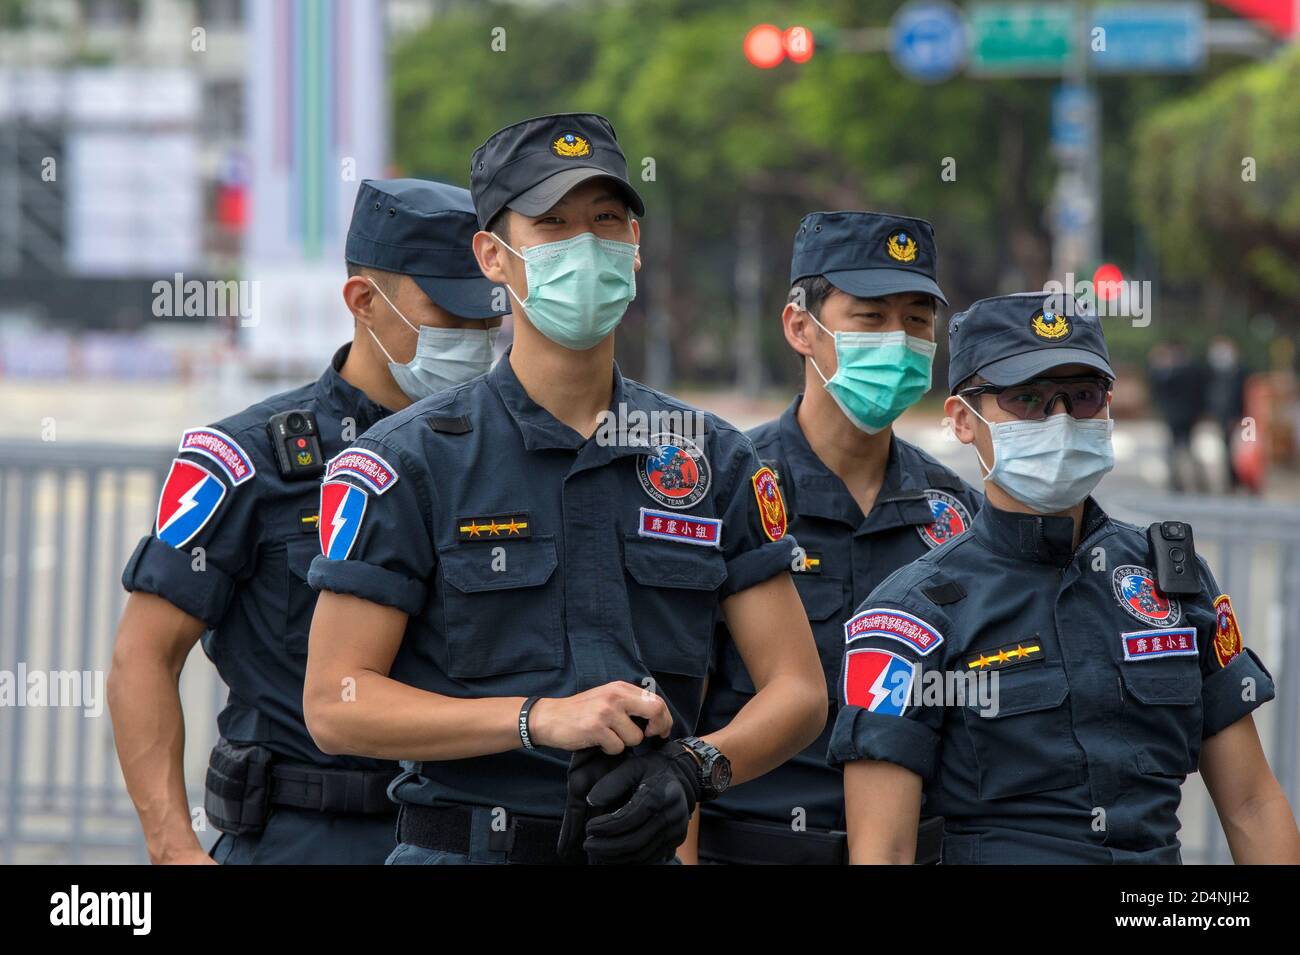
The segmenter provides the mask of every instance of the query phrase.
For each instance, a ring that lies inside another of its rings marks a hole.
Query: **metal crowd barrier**
[[[86,671],[107,675],[116,625],[124,600],[119,575],[137,540],[152,525],[160,481],[173,454],[172,448],[0,441],[0,671]],[[77,707],[0,706],[0,862],[145,862],[143,840],[118,767],[106,701],[101,699],[99,716],[87,719]],[[1300,507],[1252,500],[1103,494],[1100,501],[1115,516],[1143,526],[1155,520],[1180,518],[1193,524],[1198,551],[1211,563],[1223,591],[1232,594],[1246,640],[1260,654],[1278,682],[1278,699],[1255,714],[1265,750],[1294,807],[1300,802]],[[192,804],[201,799],[203,775],[225,689],[197,646],[180,684],[187,719],[186,774]],[[1198,775],[1185,784],[1182,813],[1185,862],[1229,862],[1219,822]],[[201,840],[210,845],[216,833],[203,833]]]
[[[125,599],[119,576],[137,540],[152,526],[160,484],[174,452],[171,448],[87,444],[0,441],[0,670],[10,674],[88,671],[100,694],[96,716],[83,716],[84,708],[67,706],[0,706],[0,863],[146,861],[138,820],[121,779],[104,692],[117,622]],[[203,767],[215,733],[215,716],[224,692],[219,680],[196,646],[197,665],[188,667],[181,684],[188,720],[186,763],[192,793],[200,793]]]

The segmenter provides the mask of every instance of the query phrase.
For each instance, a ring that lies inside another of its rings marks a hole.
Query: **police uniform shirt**
[[[1072,548],[1072,519],[1006,512],[987,505],[976,517],[971,531],[894,574],[873,592],[848,624],[840,710],[831,740],[831,761],[884,760],[906,767],[924,778],[927,808],[945,818],[944,861],[963,863],[1178,863],[1177,815],[1182,781],[1196,769],[1202,743],[1274,696],[1272,679],[1252,650],[1244,649],[1230,601],[1199,557],[1200,594],[1189,597],[1168,597],[1156,589],[1144,531],[1108,517],[1091,498],[1086,501],[1080,545]],[[996,708],[968,694],[964,705],[950,697],[944,705],[934,680],[945,671],[997,675]]]
[[[892,572],[965,531],[982,503],[983,497],[924,451],[894,435],[891,441],[883,482],[873,507],[866,518],[845,485],[813,452],[797,421],[800,394],[780,417],[749,432],[761,459],[776,470],[791,515],[791,530],[801,550],[794,562],[794,579],[812,628],[827,681],[829,717],[822,734],[810,746],[777,769],[730,790],[703,808],[705,812],[791,825],[795,809],[803,809],[808,828],[825,831],[843,828],[843,779],[840,771],[827,765],[827,749],[840,699],[836,687],[844,645],[844,622],[858,603]],[[705,700],[701,724],[705,733],[728,723],[756,691],[724,624],[717,629],[716,667]]]
[[[312,565],[311,585],[399,609],[411,616],[390,676],[408,685],[454,697],[567,696],[617,680],[654,688],[671,706],[674,737],[694,733],[713,632],[722,599],[789,570],[794,543],[764,530],[755,483],[760,467],[748,437],[712,415],[704,415],[704,436],[608,434],[584,438],[529,399],[506,355],[489,374],[413,405],[368,432],[351,451],[329,463],[322,490],[322,524],[332,525],[331,512],[344,515],[342,528]],[[521,749],[474,758],[410,763],[389,792],[398,802],[497,805],[517,813],[558,818],[563,811],[569,752]],[[693,409],[621,375],[614,367],[612,406],[630,421],[654,422],[651,412],[689,414]]]
[[[322,454],[326,459],[347,447],[344,431],[353,439],[389,413],[338,374],[351,346],[343,346],[318,381],[269,398],[211,426],[186,430],[161,494],[155,531],[140,542],[121,578],[126,589],[158,595],[210,627],[201,644],[229,688],[229,698],[217,721],[222,736],[232,741],[263,744],[287,759],[334,768],[381,769],[394,765],[376,760],[326,756],[319,751],[304,727],[302,705],[308,635],[317,594],[306,583],[311,560],[321,551],[318,536],[319,481],[281,479],[267,427],[270,416],[292,409],[315,412]]]

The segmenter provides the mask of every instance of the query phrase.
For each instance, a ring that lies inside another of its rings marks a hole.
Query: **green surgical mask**
[[[832,398],[855,426],[870,435],[882,431],[929,390],[936,343],[908,335],[904,331],[884,332],[830,332],[809,312],[815,324],[834,338],[838,368],[828,380],[814,361],[810,360]]]
[[[528,293],[527,300],[521,300],[507,284],[507,289],[523,309],[531,324],[546,337],[566,348],[587,351],[606,338],[620,322],[629,304],[635,297],[634,262],[638,246],[634,244],[599,238],[588,231],[572,238],[526,248],[522,254],[493,234],[508,249],[524,261]]]

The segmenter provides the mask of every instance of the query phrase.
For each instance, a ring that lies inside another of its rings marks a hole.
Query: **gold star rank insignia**
[[[1036,636],[1010,645],[985,649],[968,655],[965,659],[966,669],[976,671],[1006,669],[1038,661],[1044,657],[1041,643]]]
[[[521,539],[531,537],[531,522],[526,512],[464,517],[457,519],[458,539],[462,541],[485,540],[499,540],[507,538]]]
[[[822,574],[822,568],[823,558],[821,552],[817,552],[809,550],[804,552],[803,558],[793,568],[794,573],[803,573],[817,575]]]

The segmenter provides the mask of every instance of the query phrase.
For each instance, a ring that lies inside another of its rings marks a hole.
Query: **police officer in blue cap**
[[[405,771],[390,792],[402,805],[392,863],[671,862],[696,804],[775,766],[808,744],[825,723],[824,686],[812,637],[789,572],[793,551],[779,490],[766,476],[748,439],[730,425],[622,376],[613,360],[615,331],[634,295],[642,201],[628,181],[624,156],[606,119],[581,113],[539,117],[499,130],[472,155],[471,184],[481,226],[474,247],[484,274],[510,290],[515,326],[513,347],[490,374],[386,419],[330,465],[323,489],[352,537],[313,562],[310,581],[322,591],[314,620],[304,703],[309,729],[325,750],[403,759]],[[695,731],[715,620],[723,616],[758,691],[735,721],[702,738]],[[355,699],[340,698],[340,680],[356,680]]]
[[[952,395],[945,404],[958,440],[973,445],[984,473],[986,502],[967,533],[896,572],[871,594],[847,624],[841,707],[830,741],[831,760],[843,765],[850,851],[853,862],[911,862],[920,801],[944,818],[944,863],[1179,863],[1179,788],[1189,772],[1201,771],[1237,863],[1300,862],[1300,835],[1286,798],[1263,755],[1251,712],[1274,696],[1273,680],[1253,651],[1245,647],[1231,601],[1195,550],[1191,526],[1173,520],[1141,528],[1109,518],[1090,494],[1113,465],[1109,408],[1114,377],[1098,317],[1041,291],[982,300],[950,321]]]
[[[791,530],[800,545],[793,576],[816,639],[824,673],[829,723],[816,741],[781,767],[701,808],[699,857],[706,862],[840,864],[847,860],[841,771],[826,764],[827,748],[838,705],[837,681],[844,642],[843,621],[887,575],[965,531],[982,497],[924,451],[893,434],[892,422],[930,389],[937,305],[947,303],[936,280],[936,248],[931,224],[919,219],[865,212],[817,212],[804,217],[795,236],[789,301],[781,315],[787,344],[804,360],[804,389],[780,417],[749,432],[759,454],[779,482],[792,514]],[[703,726],[725,725],[751,699],[753,684],[724,628],[719,633],[717,665],[704,704]],[[926,820],[919,861],[937,861],[940,820]]]
[[[327,756],[316,747],[303,724],[302,697],[308,631],[316,596],[305,579],[322,537],[337,538],[337,531],[319,523],[322,465],[391,411],[488,371],[498,317],[492,306],[493,285],[481,274],[470,248],[476,222],[467,190],[418,179],[362,182],[345,246],[348,272],[342,295],[355,320],[355,335],[316,382],[269,398],[212,425],[185,430],[161,494],[154,530],[138,546],[122,576],[130,595],[121,621],[109,681],[109,699],[122,771],[141,820],[153,862],[210,862],[196,838],[182,775],[184,728],[177,682],[186,657],[199,638],[230,690],[207,777],[206,820],[223,832],[210,857],[221,863],[381,863],[393,846],[393,805],[385,795],[397,766],[379,759]]]

